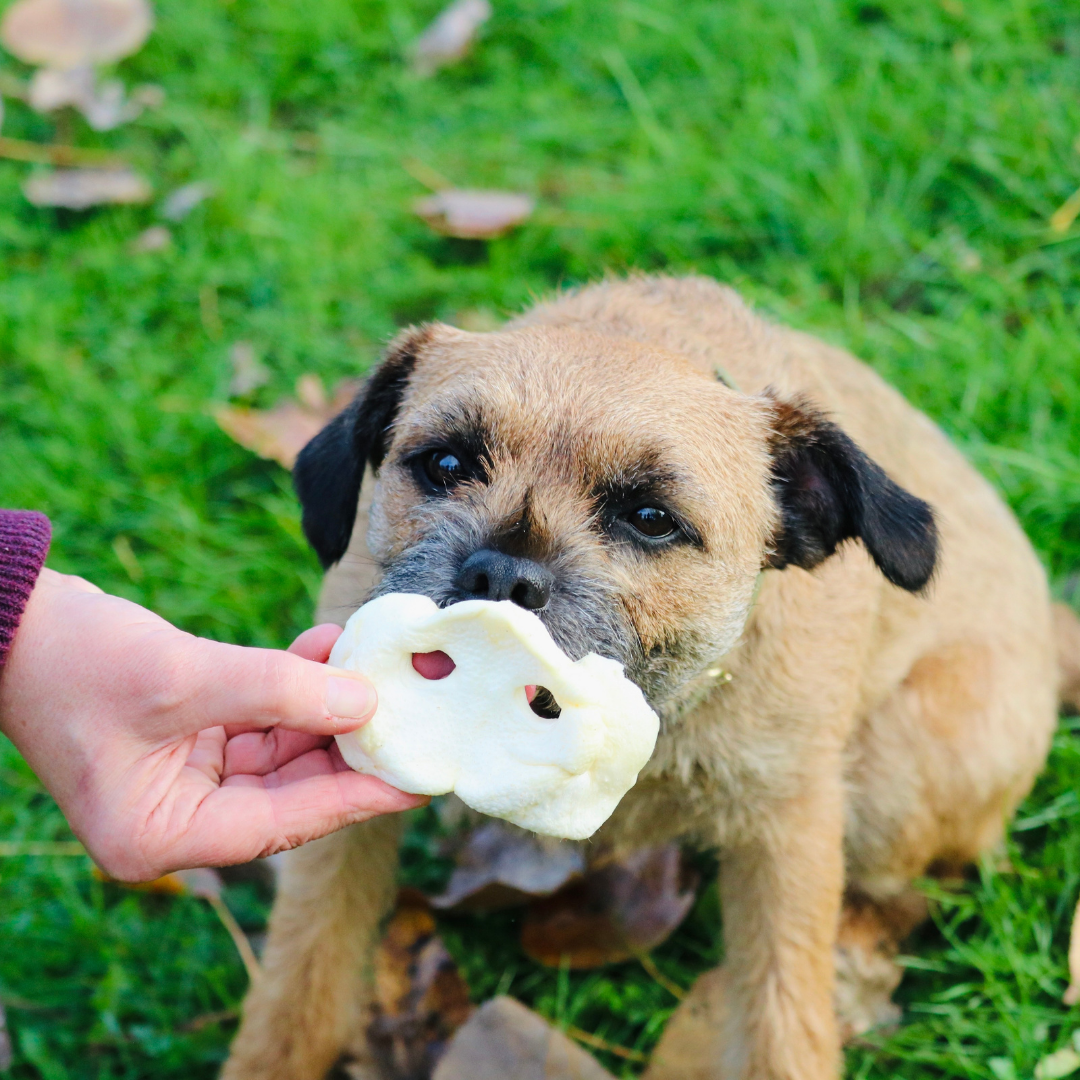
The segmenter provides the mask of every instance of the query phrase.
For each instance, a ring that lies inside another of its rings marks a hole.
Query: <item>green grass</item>
[[[944,426],[1015,507],[1059,589],[1080,564],[1080,229],[1052,235],[1047,218],[1080,183],[1080,12],[1065,0],[657,0],[616,3],[502,0],[472,58],[426,82],[410,77],[402,56],[438,3],[364,0],[159,0],[157,32],[120,74],[166,87],[166,105],[118,132],[77,138],[126,153],[162,192],[193,179],[214,182],[218,194],[175,227],[172,250],[132,256],[128,242],[156,219],[154,206],[74,214],[35,210],[19,194],[29,167],[0,161],[0,505],[42,508],[56,525],[51,564],[151,606],[186,629],[240,642],[283,645],[308,622],[320,575],[303,542],[286,473],[236,447],[215,427],[210,406],[227,398],[230,344],[250,340],[273,375],[251,403],[272,404],[309,370],[330,381],[366,368],[395,328],[414,320],[512,311],[549,288],[628,268],[709,273],[740,286],[762,309],[856,350]],[[201,901],[135,895],[95,881],[84,858],[31,857],[0,860],[0,988],[16,1043],[15,1078],[212,1077],[233,1029],[228,1022],[186,1029],[194,1018],[236,1006],[245,975],[226,935]],[[1023,1077],[1080,1022],[1060,1005],[1069,917],[1080,885],[1080,844],[1072,834],[1080,803],[1080,731],[1067,727],[1010,843],[1015,874],[984,873],[964,891],[942,897],[934,923],[912,943],[902,1030],[849,1054],[850,1077]],[[478,996],[509,988],[549,1016],[647,1051],[675,1001],[635,964],[581,976],[539,969],[521,958],[511,918],[446,920],[446,933]],[[506,187],[536,194],[540,210],[523,229],[489,244],[436,239],[409,211],[422,189],[402,163],[415,158],[461,185]],[[8,745],[0,749],[0,835],[6,840],[67,838],[62,818]],[[655,955],[661,970],[684,985],[715,960],[718,912],[707,891],[687,926]],[[9,101],[4,134],[47,140],[51,124]],[[265,919],[265,898],[236,885],[227,898],[252,931]],[[409,857],[411,875],[436,874],[419,827]]]

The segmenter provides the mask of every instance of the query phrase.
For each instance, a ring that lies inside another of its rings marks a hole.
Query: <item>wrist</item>
[[[51,539],[51,529],[47,518],[43,514],[27,511],[0,511],[0,671],[7,660],[18,627],[42,569]]]

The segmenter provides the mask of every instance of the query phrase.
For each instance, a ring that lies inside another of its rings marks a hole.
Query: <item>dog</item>
[[[593,285],[539,304],[498,332],[472,333],[435,323],[402,332],[352,403],[303,450],[294,472],[305,532],[327,571],[318,617],[341,623],[366,599],[389,592],[422,592],[443,606],[468,598],[509,599],[535,612],[571,658],[593,651],[619,660],[662,719],[652,761],[590,846],[617,852],[676,838],[718,850],[724,931],[723,1002],[713,1047],[694,1075],[725,1080],[832,1080],[840,1073],[842,1037],[887,1015],[899,972],[890,957],[925,912],[913,878],[958,872],[1000,843],[1004,825],[1042,767],[1056,720],[1060,677],[1045,573],[1016,521],[992,489],[931,422],[855,357],[755,315],[733,291],[705,278],[645,277]],[[364,1062],[373,948],[394,896],[400,820],[389,816],[356,826],[288,854],[270,924],[263,976],[250,990],[224,1077],[228,1080],[320,1080],[343,1053]]]

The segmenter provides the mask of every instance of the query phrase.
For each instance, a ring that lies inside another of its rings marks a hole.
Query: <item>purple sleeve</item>
[[[47,517],[37,512],[0,510],[0,667],[6,659],[19,622],[48,552],[51,536],[51,528]]]

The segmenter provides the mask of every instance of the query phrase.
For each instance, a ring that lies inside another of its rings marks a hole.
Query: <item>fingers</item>
[[[279,772],[266,777],[236,776],[202,802],[185,838],[185,845],[172,848],[170,866],[219,865],[240,862],[290,848],[383,813],[399,811],[426,804],[428,797],[405,794],[375,778],[347,771],[337,772],[327,751],[313,751],[289,765],[287,778]]]
[[[187,639],[190,652],[182,666],[184,685],[178,689],[174,720],[189,732],[217,725],[226,726],[231,733],[278,727],[324,736],[353,730],[372,716],[378,700],[374,688],[362,675],[327,666],[291,653],[235,646],[198,639]],[[332,632],[321,626],[302,636],[294,646],[317,655],[328,651],[327,644]]]
[[[341,635],[342,629],[335,624],[327,623],[315,626],[301,633],[288,648],[289,652],[315,662],[324,663],[328,661],[333,646]]]
[[[237,735],[229,740],[225,747],[223,778],[245,774],[265,776],[298,757],[315,749],[326,749],[329,741],[326,737],[278,728],[267,732],[251,732]]]

